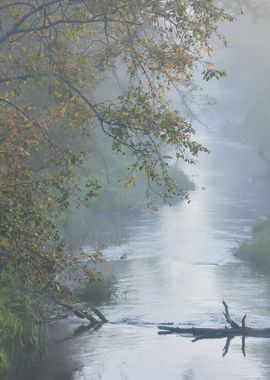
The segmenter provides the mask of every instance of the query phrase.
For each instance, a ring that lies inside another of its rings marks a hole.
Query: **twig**
[[[223,304],[225,309],[225,312],[223,312],[225,318],[228,323],[234,328],[240,328],[240,327],[236,322],[231,319],[228,306],[225,301],[222,301]]]

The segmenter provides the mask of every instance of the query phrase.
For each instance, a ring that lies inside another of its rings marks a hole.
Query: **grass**
[[[40,308],[34,299],[32,291],[18,280],[14,274],[3,271],[0,274],[0,360],[0,368],[1,380],[12,369],[16,368],[22,363],[27,362],[27,358],[43,349],[44,341],[44,332],[39,321],[40,317],[39,312]],[[19,359],[23,356],[23,360]]]
[[[10,364],[9,359],[7,354],[4,350],[0,350],[0,372],[1,380],[3,377],[3,379],[7,376],[10,366]]]

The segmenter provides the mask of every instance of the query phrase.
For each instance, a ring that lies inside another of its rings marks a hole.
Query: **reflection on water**
[[[172,208],[164,208],[158,215],[142,217],[136,225],[126,227],[129,238],[124,241],[122,250],[127,252],[127,260],[115,260],[107,265],[107,271],[118,276],[119,296],[111,305],[103,307],[103,312],[113,323],[105,325],[93,334],[90,330],[57,344],[53,344],[47,360],[36,378],[42,380],[84,380],[155,379],[204,380],[219,379],[242,380],[269,379],[270,375],[270,341],[265,339],[246,338],[246,358],[241,354],[242,344],[241,337],[234,338],[230,343],[230,348],[225,358],[221,355],[227,339],[202,340],[192,343],[190,338],[175,335],[157,336],[157,323],[171,321],[194,325],[224,327],[222,299],[229,303],[232,317],[239,321],[247,313],[247,325],[259,327],[270,326],[269,282],[267,278],[251,269],[248,264],[239,261],[233,257],[232,250],[240,240],[247,236],[250,227],[256,218],[266,216],[265,210],[270,209],[265,200],[263,185],[243,186],[243,180],[248,184],[249,172],[242,174],[242,164],[248,160],[255,160],[255,153],[243,147],[234,145],[225,140],[219,142],[218,153],[226,151],[230,158],[227,163],[223,162],[222,177],[216,164],[214,149],[211,157],[201,161],[200,176],[195,177],[197,189],[192,196],[191,204],[182,203]],[[105,250],[109,258],[120,258],[116,246]],[[77,325],[71,325],[64,335],[70,336]],[[237,158],[239,164],[231,167],[231,161]]]

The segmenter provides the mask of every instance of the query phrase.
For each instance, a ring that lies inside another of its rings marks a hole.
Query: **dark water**
[[[231,252],[242,239],[249,235],[250,227],[258,217],[266,217],[270,207],[265,190],[269,184],[253,179],[253,170],[258,163],[255,152],[249,147],[219,138],[210,140],[206,137],[212,152],[210,156],[202,158],[200,166],[188,168],[198,188],[192,195],[192,204],[183,203],[171,208],[165,208],[157,215],[142,215],[136,225],[126,223],[125,233],[128,237],[122,245],[107,248],[104,252],[111,261],[106,270],[118,276],[118,297],[109,305],[101,309],[111,322],[95,332],[87,331],[62,343],[53,344],[49,351],[48,359],[33,378],[45,380],[83,380],[98,379],[111,380],[126,379],[130,380],[169,379],[187,380],[234,379],[270,379],[270,340],[249,338],[246,343],[246,358],[241,354],[241,338],[234,338],[226,358],[221,357],[225,340],[208,340],[192,343],[190,338],[175,335],[157,336],[157,326],[158,322],[171,321],[195,325],[224,326],[221,301],[225,299],[229,303],[232,315],[238,320],[247,313],[247,325],[270,326],[270,276],[258,273],[247,264],[237,260]],[[69,337],[78,325],[72,320],[63,335]],[[117,260],[124,252],[127,256],[126,260]]]

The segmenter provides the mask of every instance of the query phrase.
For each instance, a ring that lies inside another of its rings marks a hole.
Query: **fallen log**
[[[184,328],[172,326],[166,326],[160,325],[162,326],[158,326],[158,330],[163,330],[159,332],[160,336],[162,334],[178,333],[179,334],[190,334],[195,337],[200,336],[206,336],[207,338],[212,337],[218,337],[241,336],[243,335],[253,337],[263,337],[267,338],[270,337],[270,328],[260,329],[246,327],[243,331],[242,327],[236,328],[230,328],[226,327],[222,328],[198,328],[194,327],[188,328]]]
[[[253,337],[270,338],[270,328],[265,328],[259,329],[246,326],[246,315],[244,315],[241,321],[241,326],[233,320],[230,315],[228,306],[225,301],[222,301],[225,310],[223,314],[226,320],[230,327],[226,326],[224,328],[192,327],[185,327],[175,326],[164,324],[158,326],[159,331],[158,334],[160,335],[171,334],[175,333],[185,335],[192,335],[194,339],[191,341],[195,342],[199,340],[208,339],[214,339],[227,338],[225,346],[223,350],[223,357],[227,354],[229,350],[231,340],[237,336],[242,336],[242,352],[244,356],[246,356],[245,349],[245,337]]]

